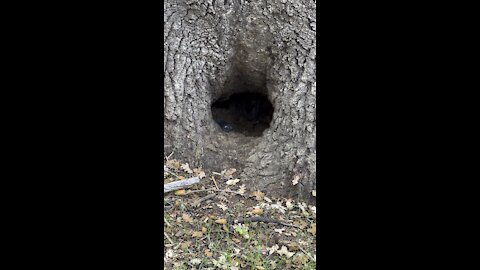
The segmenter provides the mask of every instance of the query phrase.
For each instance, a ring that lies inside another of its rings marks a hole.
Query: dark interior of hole
[[[240,93],[237,93],[222,97],[215,101],[211,106],[213,119],[219,125],[221,130],[225,132],[236,132],[244,134],[246,136],[251,136],[256,137],[261,136],[264,130],[270,127],[270,123],[272,119],[274,109],[267,96],[259,93],[244,92]]]

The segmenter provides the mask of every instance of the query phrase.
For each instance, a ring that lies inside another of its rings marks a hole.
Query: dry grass
[[[199,184],[192,187],[197,192],[180,191],[166,195],[164,201],[164,262],[164,269],[315,269],[316,237],[316,210],[314,206],[310,206],[283,198],[268,197],[273,195],[260,191],[248,190],[242,183],[242,179],[235,181],[235,170],[226,170],[220,173],[207,173],[200,169],[190,170],[189,166],[169,158],[165,164],[171,172],[165,175],[164,182],[168,182],[197,175],[202,178]],[[260,216],[279,220],[288,224],[293,224],[298,227],[285,226],[277,223],[247,222],[243,224],[235,224],[234,220],[253,216]],[[226,190],[231,192],[222,192],[218,190]]]

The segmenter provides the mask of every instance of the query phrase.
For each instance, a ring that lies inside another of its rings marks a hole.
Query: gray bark
[[[164,6],[164,137],[165,143],[164,156],[175,150],[175,155],[197,166],[217,170],[231,166],[240,170],[242,179],[260,190],[312,201],[311,191],[316,189],[316,62],[316,20],[314,0],[217,1],[213,0],[166,0]],[[270,126],[261,137],[246,137],[238,133],[224,133],[213,120],[210,106],[216,99],[228,92],[240,92],[246,89],[267,94],[274,107],[274,113]],[[296,175],[300,176],[300,183],[293,188],[292,181]]]

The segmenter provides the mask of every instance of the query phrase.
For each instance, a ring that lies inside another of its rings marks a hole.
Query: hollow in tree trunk
[[[316,187],[316,34],[315,0],[218,1],[206,0],[166,0],[164,6],[164,138],[165,142],[164,156],[174,151],[176,156],[196,166],[216,170],[233,167],[240,171],[240,178],[253,189],[308,201],[314,201],[311,193]],[[293,187],[292,181],[296,176],[300,182]]]

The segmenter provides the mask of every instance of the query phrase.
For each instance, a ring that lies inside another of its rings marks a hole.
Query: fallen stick
[[[174,243],[171,238],[170,238],[166,232],[164,232],[164,237],[165,235],[168,240],[169,240],[172,245],[174,245]]]
[[[210,194],[202,198],[201,198],[195,202],[193,204],[194,207],[198,207],[202,202],[212,198],[216,196],[216,194],[214,193],[212,194]]]
[[[202,190],[197,190],[189,191],[185,194],[187,195],[199,192],[207,192],[211,191],[220,192],[225,192],[232,193],[245,197],[246,195],[239,192],[228,190],[212,189],[206,189]]]
[[[170,170],[169,168],[164,165],[164,177],[169,174],[173,175],[177,177],[178,177],[178,175]]]
[[[164,193],[166,193],[180,189],[190,186],[199,182],[200,179],[197,177],[194,177],[187,179],[164,184]]]
[[[314,257],[311,256],[313,255],[311,255],[305,250],[300,246],[299,247],[312,261],[316,263],[316,261]]]

